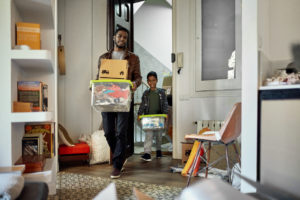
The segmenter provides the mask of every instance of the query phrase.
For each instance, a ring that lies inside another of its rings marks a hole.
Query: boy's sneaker
[[[120,177],[121,173],[121,171],[119,169],[115,168],[114,168],[112,172],[110,177],[113,179],[116,179]]]
[[[145,161],[149,161],[147,162],[151,161],[151,155],[147,153],[145,153],[145,154],[141,156],[141,159]]]
[[[156,153],[156,158],[162,158],[162,154],[161,150],[157,150]]]

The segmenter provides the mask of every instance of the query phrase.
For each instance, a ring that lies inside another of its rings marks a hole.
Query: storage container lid
[[[123,83],[127,83],[131,85],[132,88],[133,86],[133,85],[131,81],[130,80],[116,79],[102,79],[100,80],[91,80],[90,82],[90,86],[92,86],[92,84],[102,82],[108,82]]]
[[[168,116],[165,114],[152,114],[150,115],[143,115],[139,116],[140,119],[146,117],[162,117],[166,118]]]

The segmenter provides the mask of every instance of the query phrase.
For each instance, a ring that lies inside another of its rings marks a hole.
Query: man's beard
[[[119,48],[121,49],[125,49],[126,45],[125,43],[123,46],[116,44],[118,43],[114,41],[115,45]]]

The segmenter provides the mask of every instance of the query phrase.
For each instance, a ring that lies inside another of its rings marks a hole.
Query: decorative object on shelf
[[[16,45],[27,45],[32,49],[41,49],[40,34],[40,24],[29,23],[21,22],[17,22],[16,25]]]
[[[58,50],[58,63],[60,75],[64,75],[66,74],[65,63],[65,57],[64,46],[61,45],[61,36],[59,33],[58,38],[59,43]]]
[[[59,137],[63,143],[64,144],[67,146],[73,146],[75,145],[73,141],[69,135],[69,134],[65,128],[60,124],[58,124],[59,131],[58,132]]]
[[[31,48],[27,45],[16,45],[14,49],[21,50],[30,50]]]
[[[13,112],[32,112],[33,103],[24,102],[20,102],[14,101],[13,104]]]

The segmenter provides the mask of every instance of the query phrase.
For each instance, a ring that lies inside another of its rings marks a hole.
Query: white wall
[[[164,1],[150,0],[144,3],[134,15],[134,33],[135,41],[137,42],[150,53],[161,62],[165,66],[170,69],[172,68],[171,58],[172,48],[172,9],[170,5]]]
[[[59,107],[58,112],[58,120],[67,130],[71,134],[72,139],[77,140],[80,134],[87,133],[91,133],[98,128],[101,121],[100,114],[93,111],[90,105],[90,98],[89,83],[91,79],[95,79],[97,71],[97,63],[99,55],[105,52],[106,46],[106,0],[60,0],[58,7],[58,31],[62,36],[65,49],[66,67],[66,75],[59,75],[58,90],[58,103]]]
[[[175,63],[173,66],[173,84],[175,89],[173,97],[174,106],[173,110],[174,116],[173,122],[174,126],[173,139],[174,148],[173,155],[174,158],[181,158],[181,142],[184,141],[184,135],[191,133],[196,133],[196,127],[193,122],[200,120],[224,119],[232,107],[234,103],[241,101],[240,91],[238,90],[232,92],[230,91],[226,93],[210,92],[195,92],[195,68],[195,35],[195,1],[188,1],[174,0],[173,5],[174,18],[173,25],[173,34],[174,40],[173,47],[173,51],[177,53],[182,51],[184,55],[184,66],[180,74],[177,74],[177,67]]]
[[[268,68],[268,64],[274,74],[274,70],[280,68],[285,68],[290,61],[291,63],[292,57],[290,48],[293,43],[300,43],[300,28],[298,20],[300,18],[300,14],[298,11],[300,7],[300,1],[296,0],[262,0],[258,2],[258,48],[262,51],[264,58],[270,62],[260,67],[264,72]]]
[[[258,74],[257,39],[257,7],[258,9],[257,2],[259,0],[254,0],[250,1],[243,1],[242,14],[242,120],[241,151],[241,157],[242,175],[243,175],[255,181],[256,181],[257,161],[257,104]],[[241,191],[244,192],[252,192],[255,190],[243,181],[242,180]]]
[[[1,127],[0,140],[0,166],[8,166],[12,165],[12,148],[11,123],[10,119],[11,109],[11,64],[10,50],[11,42],[11,29],[10,20],[11,16],[10,1],[0,1],[0,9],[1,7],[0,16],[0,44],[1,42],[0,49],[0,58],[1,62],[0,73],[0,86],[1,92],[0,105],[0,123]],[[7,98],[1,98],[5,96]]]
[[[300,6],[300,0],[272,0],[270,3],[270,59],[275,61],[280,60],[287,60],[292,58],[292,55],[290,51],[290,45],[295,42],[300,43],[300,26],[299,24],[300,14],[299,10]]]

